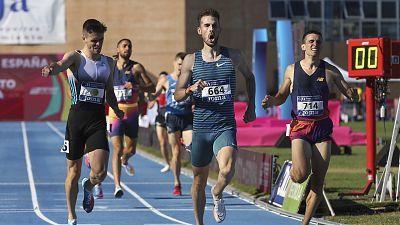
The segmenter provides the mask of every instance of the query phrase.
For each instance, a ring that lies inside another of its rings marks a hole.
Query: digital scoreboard
[[[359,78],[376,77],[374,78],[384,77],[391,78],[391,59],[392,51],[391,40],[388,38],[381,37],[379,38],[353,39],[349,39],[347,42],[348,46],[348,69],[349,77],[355,78]]]

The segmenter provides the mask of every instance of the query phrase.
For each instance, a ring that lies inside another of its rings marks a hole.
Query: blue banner
[[[266,94],[267,81],[266,76],[267,78],[267,73],[266,66],[267,60],[266,56],[267,52],[267,44],[268,40],[267,35],[267,29],[263,28],[259,29],[255,29],[253,32],[253,55],[252,57],[253,73],[255,77],[256,89],[255,101],[256,105],[256,116],[258,117],[267,116],[266,111],[261,107],[261,103],[263,99]]]
[[[293,39],[292,30],[292,26],[291,21],[287,20],[281,20],[277,22],[277,46],[278,56],[279,88],[284,80],[284,74],[287,66],[294,63]],[[280,107],[279,119],[291,119],[291,112],[292,108],[290,96]]]

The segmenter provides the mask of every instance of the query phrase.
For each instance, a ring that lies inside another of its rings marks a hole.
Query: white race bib
[[[105,84],[101,83],[93,82],[82,82],[80,91],[79,100],[85,102],[93,103],[98,104],[102,104],[103,102],[104,95],[105,91]]]
[[[213,80],[211,81],[207,81],[207,86],[203,88],[201,95],[203,100],[203,101],[221,103],[232,99],[230,83],[226,80]]]
[[[125,101],[130,101],[132,98],[132,89],[123,88],[125,87],[122,85],[118,85],[120,86],[114,86],[114,92],[118,102]]]
[[[297,106],[298,116],[322,116],[324,112],[324,107],[322,99],[322,96],[297,96]]]

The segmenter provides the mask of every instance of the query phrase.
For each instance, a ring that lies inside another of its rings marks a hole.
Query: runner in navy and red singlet
[[[305,181],[311,173],[310,182],[311,188],[306,201],[306,209],[302,225],[308,224],[312,217],[323,196],[323,185],[326,173],[329,165],[331,145],[331,136],[333,125],[329,117],[328,104],[329,93],[336,87],[348,98],[353,101],[357,101],[358,95],[347,83],[337,68],[319,58],[319,54],[321,50],[322,36],[320,32],[316,31],[308,31],[303,36],[303,43],[301,47],[305,55],[303,59],[287,67],[284,76],[284,80],[278,92],[274,97],[267,95],[262,102],[262,107],[278,106],[284,103],[290,93],[292,102],[292,113],[293,119],[290,125],[291,127],[290,136],[292,147],[292,168],[290,172],[291,178],[295,183],[301,183]]]
[[[225,219],[226,212],[222,192],[232,179],[234,175],[237,151],[236,132],[236,125],[233,102],[235,98],[236,84],[236,69],[244,76],[249,99],[248,106],[243,119],[246,123],[255,120],[255,85],[254,76],[250,70],[242,53],[238,50],[220,46],[218,40],[220,32],[219,13],[213,9],[206,9],[198,14],[198,26],[197,30],[203,41],[202,49],[186,56],[183,63],[181,76],[179,78],[175,94],[176,101],[183,101],[190,96],[195,104],[193,124],[193,136],[191,150],[192,167],[194,176],[192,188],[192,195],[196,224],[202,225],[206,200],[205,195],[209,168],[209,164],[215,154],[219,167],[219,171],[217,183],[211,190],[214,205],[213,210],[214,219],[219,223]]]
[[[120,198],[124,194],[120,184],[121,174],[121,166],[129,176],[133,176],[135,172],[133,165],[127,161],[136,153],[136,147],[139,127],[138,118],[140,113],[139,102],[141,98],[139,96],[145,92],[152,91],[154,90],[154,86],[147,74],[145,69],[141,63],[131,60],[130,59],[132,52],[132,42],[128,39],[121,39],[117,44],[116,65],[113,82],[114,90],[118,103],[119,108],[124,111],[126,117],[122,120],[119,120],[111,107],[109,110],[109,120],[111,125],[111,130],[110,134],[113,147],[112,164],[115,188],[114,195],[116,198]]]
[[[125,113],[119,109],[113,89],[113,72],[115,65],[113,59],[101,54],[101,51],[104,39],[104,34],[107,29],[105,25],[97,20],[93,19],[87,19],[83,25],[83,39],[84,45],[83,49],[69,52],[65,54],[62,60],[44,67],[42,70],[42,76],[56,75],[63,71],[67,70],[68,79],[71,91],[72,103],[67,122],[64,145],[61,151],[66,153],[67,161],[67,177],[65,181],[65,188],[67,201],[68,215],[68,225],[77,225],[75,208],[78,191],[78,183],[81,173],[82,157],[85,152],[91,152],[90,157],[91,166],[90,177],[82,180],[83,195],[83,209],[88,213],[92,212],[94,205],[94,200],[92,192],[93,187],[103,181],[107,175],[109,148],[107,137],[105,110],[104,103],[106,99],[110,106],[121,120]]]

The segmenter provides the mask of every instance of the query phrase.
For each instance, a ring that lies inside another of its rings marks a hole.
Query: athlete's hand
[[[48,65],[42,68],[42,72],[41,73],[43,77],[48,77],[51,73],[53,71],[53,67],[52,65]]]
[[[351,88],[347,89],[347,95],[350,96],[350,100],[353,102],[358,102],[359,100],[359,96],[357,91],[358,90],[354,88]]]
[[[269,107],[273,106],[272,101],[273,101],[273,97],[269,95],[266,95],[262,101],[262,104],[261,104],[264,109]]]
[[[117,116],[117,117],[122,120],[122,118],[123,120],[125,115],[124,111],[123,111],[119,109],[115,112]]]
[[[192,85],[188,87],[189,91],[191,92],[200,91],[205,87],[207,86],[207,83],[204,81],[200,79],[201,80],[199,80]]]
[[[124,88],[127,89],[132,89],[133,87],[132,83],[127,81],[126,81],[124,85]]]
[[[249,105],[248,104],[247,109],[243,117],[243,121],[246,123],[254,121],[256,119],[255,106],[253,105]]]

